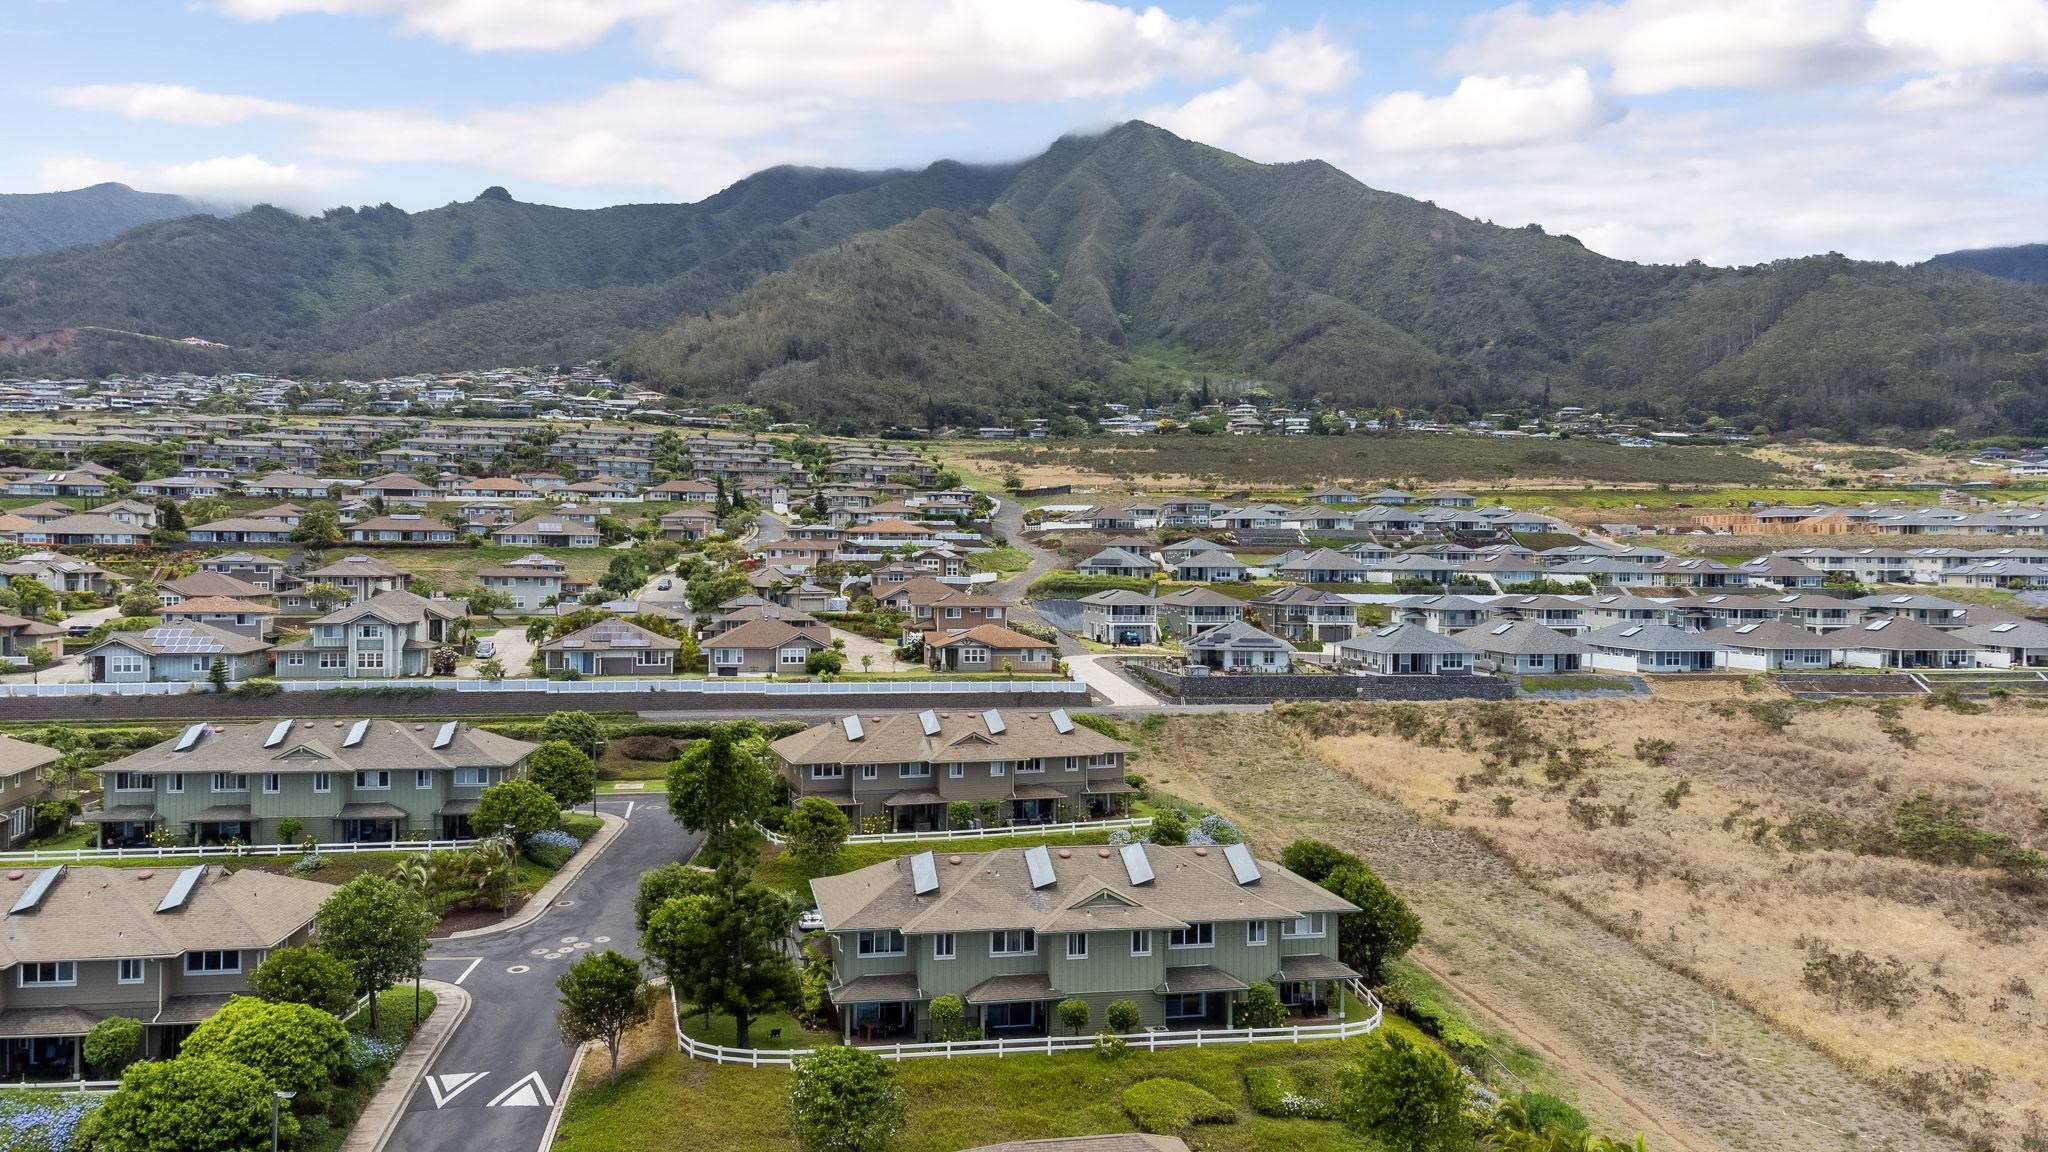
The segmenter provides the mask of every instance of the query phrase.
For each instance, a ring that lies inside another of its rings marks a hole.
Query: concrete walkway
[[[1139,707],[1157,705],[1159,700],[1102,663],[1106,658],[1097,654],[1066,655],[1065,661],[1073,677],[1085,683],[1110,706]]]
[[[468,993],[456,985],[438,980],[421,980],[421,987],[436,996],[436,1003],[396,1061],[382,1086],[363,1110],[341,1147],[340,1152],[379,1152],[386,1146],[419,1082],[469,1012],[472,1003]]]
[[[455,932],[442,939],[457,940],[494,935],[519,929],[541,916],[563,890],[571,884],[626,827],[626,818],[600,811],[597,816],[605,824],[556,874],[527,900],[518,915],[496,924]]]

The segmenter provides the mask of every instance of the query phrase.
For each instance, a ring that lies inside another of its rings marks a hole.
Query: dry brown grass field
[[[1265,739],[1295,745],[1349,779],[1342,804],[1385,792],[1418,817],[1414,835],[1444,845],[1480,842],[1496,850],[1529,885],[1584,912],[1618,937],[1611,946],[1691,977],[1836,1059],[1931,1124],[1980,1148],[2037,1152],[2048,1140],[2048,880],[2026,868],[1925,861],[1881,834],[1923,828],[1901,810],[1922,794],[1950,810],[1947,846],[1975,833],[2007,837],[2018,849],[2048,847],[2048,783],[2039,766],[2048,742],[2048,713],[2013,700],[1969,716],[1940,708],[1804,707],[1722,685],[1652,700],[1481,706],[1346,706],[1294,709]],[[1688,996],[1657,1007],[1639,966],[1590,992],[1647,1013],[1646,1034],[1589,1036],[1595,1067],[1628,1044],[1661,1049],[1671,1096],[1730,1091],[1760,1068],[1755,1052],[1728,1040]],[[1424,879],[1415,896],[1431,922],[1430,948],[1443,950],[1437,917],[1492,936],[1515,961],[1548,964],[1561,985],[1581,984],[1592,956],[1565,956],[1505,922],[1480,884],[1461,895],[1438,890],[1463,866],[1353,832],[1350,840],[1391,870]],[[1771,1059],[1792,1059],[1734,1115],[1697,1119],[1686,1147],[1751,1146],[1739,1113],[1772,1099],[1808,1123],[1905,1145],[1924,1136],[1836,1110],[1813,1065],[1779,1049]],[[1208,756],[1187,763],[1214,796],[1254,796],[1266,791],[1254,760],[1235,781]],[[1542,1020],[1547,1010],[1488,968],[1500,955],[1453,954],[1474,982],[1506,983],[1509,1009]],[[1338,800],[1310,800],[1298,782],[1288,792],[1311,813]]]

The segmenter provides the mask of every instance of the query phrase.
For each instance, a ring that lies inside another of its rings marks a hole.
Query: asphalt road
[[[408,1105],[387,1147],[392,1152],[522,1152],[538,1150],[574,1051],[558,1038],[554,1022],[558,975],[579,956],[609,948],[638,957],[633,905],[641,873],[694,852],[699,838],[673,822],[659,795],[600,799],[600,810],[627,818],[627,826],[536,921],[508,933],[436,942],[428,955],[426,976],[460,984],[474,998],[470,1013],[442,1051]]]

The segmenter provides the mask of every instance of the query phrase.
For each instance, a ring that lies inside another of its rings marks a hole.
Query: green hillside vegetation
[[[1963,250],[1939,254],[1927,260],[1928,265],[1972,270],[1993,277],[2031,283],[2048,283],[2048,244],[2034,243],[1995,248]]]
[[[1012,422],[1031,415],[1098,415],[1101,402],[1174,403],[1194,378],[1225,396],[1256,382],[1278,396],[1457,415],[1507,406],[1575,403],[1625,414],[1860,435],[1951,427],[1963,434],[2048,434],[2048,290],[1936,265],[1910,268],[1821,255],[1742,269],[1639,265],[1606,257],[1536,226],[1500,227],[1364,185],[1321,161],[1263,166],[1134,121],[1098,136],[1065,138],[1023,165],[981,168],[941,162],[914,174],[770,169],[700,203],[578,211],[517,202],[501,189],[429,212],[342,208],[311,220],[263,207],[225,221],[199,217],[147,225],[107,244],[0,262],[0,334],[64,331],[62,337],[0,343],[0,371],[205,365],[358,375],[602,357],[621,375],[700,401],[742,400],[833,430]],[[217,340],[231,349],[195,352],[120,333]]]
[[[103,183],[76,190],[28,194],[0,194],[0,257],[28,255],[76,245],[101,243],[133,227],[150,222],[205,211],[205,207],[181,196],[140,192],[118,183]]]

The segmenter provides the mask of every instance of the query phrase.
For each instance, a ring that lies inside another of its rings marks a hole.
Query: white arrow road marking
[[[629,800],[623,819],[630,820],[635,805],[634,801]]]
[[[478,1073],[456,1073],[425,1077],[437,1109],[444,1107],[447,1102],[489,1074],[479,1071]]]
[[[488,1107],[553,1107],[554,1100],[538,1071],[529,1073],[489,1102]]]

